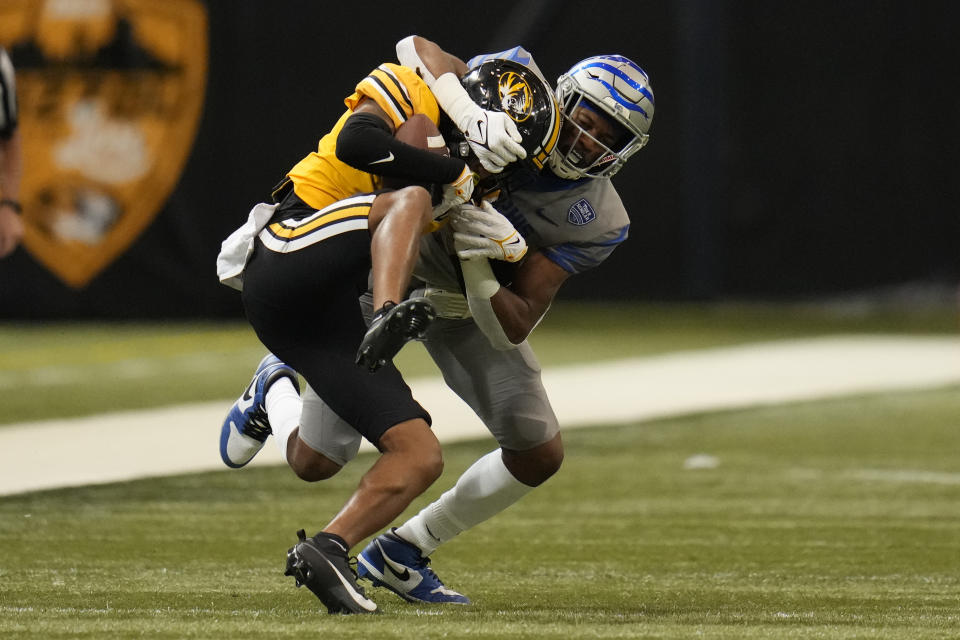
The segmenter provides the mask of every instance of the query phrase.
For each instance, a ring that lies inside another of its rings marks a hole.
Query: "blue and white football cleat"
[[[423,557],[419,549],[396,535],[392,531],[381,535],[370,542],[359,555],[357,568],[358,578],[372,581],[373,585],[386,587],[408,602],[417,603],[442,603],[469,604],[470,600],[465,596],[446,587],[438,577],[428,566],[430,559]]]
[[[224,463],[231,468],[238,468],[247,464],[263,446],[267,437],[272,433],[265,407],[266,393],[272,384],[283,377],[290,379],[299,394],[299,382],[295,371],[272,354],[268,354],[261,360],[249,385],[240,398],[233,404],[222,426],[220,438],[220,454]]]

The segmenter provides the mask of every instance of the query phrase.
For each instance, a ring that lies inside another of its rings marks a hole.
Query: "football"
[[[415,114],[395,130],[394,138],[399,141],[409,145],[443,155],[450,155],[445,140],[435,124],[424,114]],[[395,189],[417,183],[397,178],[383,177],[383,188]],[[429,189],[430,185],[423,184],[423,186]]]
[[[425,114],[414,114],[396,130],[394,136],[397,140],[416,147],[445,155],[450,155],[443,137],[435,124]]]

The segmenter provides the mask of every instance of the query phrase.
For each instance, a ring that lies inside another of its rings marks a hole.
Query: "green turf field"
[[[143,324],[87,324],[65,323],[20,325],[0,324],[0,425],[29,420],[64,417],[216,399],[232,399],[241,392],[264,350],[246,323],[189,324],[168,322]],[[797,337],[853,333],[956,334],[959,328],[956,310],[946,309],[861,315],[815,307],[596,305],[558,303],[530,339],[545,366]],[[414,344],[402,351],[397,361],[407,376],[438,375],[422,348]]]
[[[0,638],[485,638],[957,638],[960,615],[960,387],[699,415],[614,427],[566,431],[567,457],[561,473],[514,508],[437,552],[433,563],[443,579],[475,600],[468,608],[411,607],[383,590],[372,590],[384,616],[348,618],[327,616],[313,596],[282,576],[284,556],[297,528],[319,529],[340,506],[372,459],[364,455],[332,481],[306,486],[284,468],[256,468],[0,497]],[[235,397],[263,351],[244,325],[171,324],[0,326],[1,423]],[[954,311],[859,317],[814,309],[581,306],[558,306],[532,339],[545,365],[817,335],[850,333],[957,334]],[[486,442],[447,445],[445,477],[410,508],[412,513],[443,490],[478,456],[494,447]],[[413,376],[433,372],[420,348],[405,349],[399,364]],[[714,459],[715,468],[684,468],[690,459]]]
[[[518,505],[437,552],[433,563],[443,579],[475,600],[471,607],[417,608],[378,588],[372,592],[384,615],[352,618],[327,616],[312,595],[281,575],[286,551],[299,527],[318,529],[337,508],[372,459],[365,455],[332,481],[317,485],[300,484],[285,468],[254,468],[0,498],[0,637],[33,638],[492,638],[956,638],[960,622],[960,389],[955,388],[702,415],[626,426],[574,430],[566,433],[567,459],[561,473]],[[419,508],[491,444],[463,443],[446,447],[447,469],[438,485],[412,507]],[[684,469],[685,460],[700,454],[716,458],[716,468]]]

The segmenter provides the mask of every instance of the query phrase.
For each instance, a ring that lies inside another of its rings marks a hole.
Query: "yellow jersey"
[[[310,206],[319,210],[353,195],[375,191],[381,187],[381,179],[377,176],[354,168],[340,161],[335,154],[337,138],[347,119],[361,100],[365,97],[376,102],[391,119],[396,129],[414,114],[425,114],[434,124],[438,123],[440,111],[436,100],[424,81],[412,69],[391,63],[386,63],[379,66],[357,84],[354,92],[344,100],[347,110],[340,118],[330,132],[320,139],[317,150],[311,153],[292,168],[287,175],[291,179],[295,193]]]

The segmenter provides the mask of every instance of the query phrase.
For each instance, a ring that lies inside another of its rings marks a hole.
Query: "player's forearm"
[[[487,260],[475,259],[461,262],[468,304],[474,320],[495,347],[499,349],[506,349],[521,343],[535,327],[546,310],[539,305],[520,296],[498,283]]]
[[[514,344],[518,344],[527,338],[540,321],[547,309],[521,297],[506,287],[501,287],[495,295],[490,299],[492,308],[509,340]]]
[[[413,35],[403,39],[397,43],[397,51],[398,61],[403,65],[413,69],[425,80],[428,86],[432,88],[435,79],[446,73],[452,73],[459,77],[464,75],[467,71],[467,66],[461,59],[445,51],[434,42],[420,36]]]
[[[354,113],[347,121],[338,137],[335,152],[338,159],[354,168],[377,175],[441,184],[454,182],[464,170],[464,161],[424,150],[396,140],[385,121],[369,113]]]
[[[508,336],[498,316],[493,308],[491,300],[502,288],[494,276],[488,261],[484,259],[475,259],[471,260],[461,260],[462,273],[465,286],[465,295],[470,312],[476,324],[484,334],[492,346],[499,350],[507,350],[512,348],[522,340],[515,342]]]

